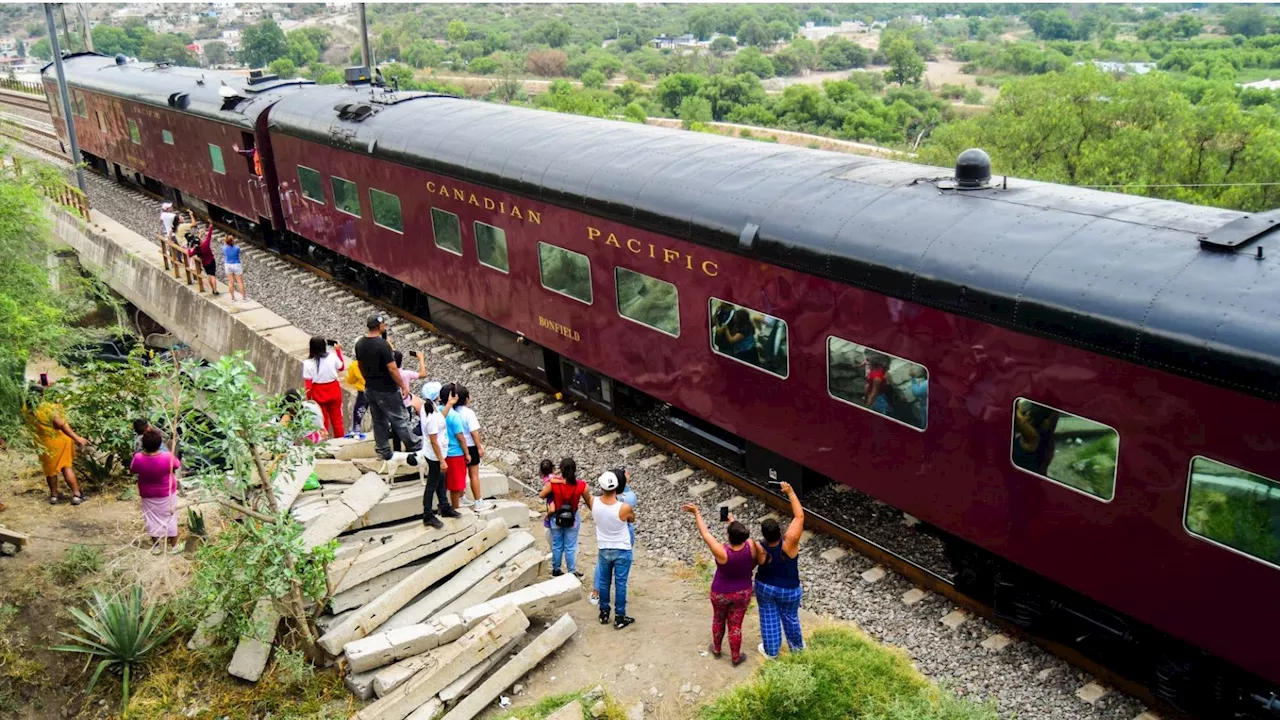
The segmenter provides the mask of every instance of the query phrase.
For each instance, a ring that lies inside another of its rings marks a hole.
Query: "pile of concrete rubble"
[[[346,684],[360,699],[375,699],[351,720],[429,720],[443,713],[444,720],[471,720],[573,635],[577,628],[569,614],[563,614],[528,642],[531,616],[551,616],[554,610],[582,598],[582,582],[572,574],[551,578],[549,556],[537,549],[529,525],[540,517],[520,501],[492,499],[484,511],[463,510],[462,518],[444,519],[444,528],[434,529],[421,523],[423,485],[417,467],[389,468],[375,457],[372,440],[337,439],[326,444],[319,459],[276,482],[276,496],[306,528],[301,540],[310,548],[338,539],[340,545],[328,571],[331,600],[317,623],[322,633],[318,643],[325,651],[346,664]],[[282,616],[275,601],[263,597],[254,616],[255,632],[242,637],[228,670],[235,676],[256,683],[266,667]],[[509,481],[503,470],[517,461],[510,453],[490,452],[497,460],[481,465],[481,493],[488,499],[509,493]],[[313,471],[322,483],[319,490],[300,492]],[[193,648],[209,642],[203,627],[189,643]]]

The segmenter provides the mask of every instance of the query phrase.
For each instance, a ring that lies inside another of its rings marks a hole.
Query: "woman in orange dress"
[[[83,500],[72,465],[74,446],[87,446],[87,440],[75,433],[65,419],[60,405],[43,400],[43,387],[38,387],[32,400],[36,405],[35,409],[28,412],[28,421],[34,435],[42,467],[50,491],[49,504],[55,504],[64,498],[58,492],[58,476],[63,475],[72,492],[71,503],[78,506]]]

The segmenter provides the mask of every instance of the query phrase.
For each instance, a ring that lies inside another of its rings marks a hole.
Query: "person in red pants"
[[[340,345],[335,341],[316,336],[310,339],[308,359],[303,362],[303,377],[306,389],[306,397],[319,405],[331,437],[342,437],[344,433],[342,392],[338,379],[346,367]]]

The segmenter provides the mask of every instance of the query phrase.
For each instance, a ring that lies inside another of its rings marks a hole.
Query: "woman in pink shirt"
[[[152,428],[143,433],[142,442],[143,451],[135,454],[129,469],[138,476],[138,486],[146,531],[155,541],[152,551],[153,556],[164,552],[165,538],[169,539],[172,555],[182,551],[178,544],[177,507],[177,482],[175,471],[181,467],[179,460],[170,453],[161,449],[163,441],[160,432]]]

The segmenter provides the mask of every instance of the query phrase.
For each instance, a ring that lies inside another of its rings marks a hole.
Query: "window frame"
[[[594,306],[594,290],[592,270],[589,255],[575,251],[547,242],[541,240],[537,242],[537,246],[545,245],[549,247],[586,258],[588,262],[587,266],[588,270],[588,286],[591,291],[591,300],[587,301],[577,297],[549,287],[545,284],[543,268],[541,258],[541,252],[538,253],[539,278],[540,284],[544,289],[551,292],[584,304],[590,306]]]
[[[95,115],[96,123],[99,131],[104,133],[108,132],[108,124],[105,115],[102,110],[96,110]]]
[[[505,229],[491,224],[476,220],[473,223],[473,236],[476,244],[477,258],[480,265],[495,270],[504,274],[510,274],[509,264],[510,265],[509,245],[507,241]],[[504,248],[507,250],[508,268],[504,269],[485,262],[480,251],[479,233],[478,230],[480,225],[500,231],[502,234]]]
[[[225,156],[220,145],[212,143],[207,143],[210,150],[209,154],[211,161],[211,167],[214,172],[226,176],[227,174],[226,169]],[[222,170],[219,170],[213,162],[213,148],[218,151],[217,157],[219,162],[222,166]]]
[[[1119,487],[1120,452],[1121,435],[1118,429],[1113,426],[1073,412],[1067,411],[1052,405],[1019,395],[1015,397],[1011,405],[1009,445],[1008,459],[1011,466],[1017,471],[1079,494],[1092,500],[1104,504],[1110,504],[1115,500]],[[1061,413],[1086,420],[1103,426],[1117,434],[1115,472],[1113,480],[1112,493],[1109,498],[1104,498],[1050,477],[1029,471],[1017,465],[1013,458],[1013,443],[1016,436],[1016,415],[1017,405],[1020,400],[1025,400]]]
[[[431,206],[430,210],[433,240],[433,244],[439,249],[459,257],[464,256],[465,240],[462,235],[462,227],[460,218],[457,214],[446,210]],[[455,250],[440,244],[438,233],[435,226],[435,213],[438,212],[452,217],[457,225],[459,241],[459,249]]]
[[[72,115],[88,119],[87,103],[81,90],[72,90],[68,93],[72,104]]]
[[[141,145],[142,143],[141,130],[137,123],[137,121],[131,118],[126,118],[127,122],[128,132],[131,143],[137,145]]]
[[[174,137],[171,131],[167,129],[162,129],[162,142],[167,145],[174,146],[175,144]]]
[[[1280,569],[1280,565],[1256,556],[1212,538],[1194,532],[1187,526],[1187,518],[1190,507],[1190,496],[1194,464],[1197,459],[1201,459],[1222,465],[1238,471],[1259,477],[1275,485],[1280,486],[1279,482],[1232,464],[1201,454],[1195,454],[1188,463],[1187,478],[1183,509],[1181,515],[1181,524],[1185,532],[1195,540],[1202,541],[1234,553],[1254,562],[1276,569]]]
[[[679,286],[674,283],[615,264],[613,276],[615,288],[615,309],[619,317],[665,335],[677,339],[681,337],[683,326],[680,310],[680,299]],[[662,329],[623,314],[620,307],[618,272],[620,270],[670,285],[675,291],[675,302],[677,325],[678,329],[675,335]]]
[[[403,210],[403,206],[399,196],[370,186],[368,189],[370,204],[370,209],[371,219],[375,226],[403,235],[404,233],[403,227],[404,223]],[[399,229],[378,222],[376,210],[373,199],[373,193],[376,192],[395,199],[398,212],[400,219],[401,228]]]
[[[330,190],[334,197],[334,209],[340,212],[362,220],[362,210],[360,207],[360,196],[358,183],[349,180],[345,178],[330,174]],[[361,211],[358,213],[353,213],[342,208],[339,203],[338,194],[335,184],[338,181],[348,183],[354,187],[357,209]]]
[[[324,196],[325,187],[323,181],[323,175],[313,168],[297,164],[296,167],[299,171],[304,169],[315,173],[320,185],[321,193],[322,198],[316,199],[311,197],[306,194],[301,172],[296,173],[298,174],[299,193],[303,199],[326,206],[328,201]]]
[[[792,366],[790,360],[790,335],[789,322],[784,319],[723,298],[710,295],[707,302],[708,312],[708,333],[707,337],[710,349],[714,355],[724,358],[765,373],[773,377],[785,380],[789,379]],[[713,301],[720,301],[752,312],[756,312],[781,321],[787,329],[787,375],[780,375],[764,368],[744,361],[722,352],[716,349],[712,332],[712,305]]]
[[[862,410],[876,417],[884,419],[911,429],[917,432],[924,433],[928,428],[931,415],[929,397],[925,397],[926,409],[924,427],[918,427],[840,397],[831,392],[831,353],[830,344],[833,339],[848,343],[879,354],[924,368],[927,374],[926,381],[933,375],[927,365],[880,349],[865,345],[835,334],[830,333],[825,343],[826,387],[829,396],[839,402]]]

